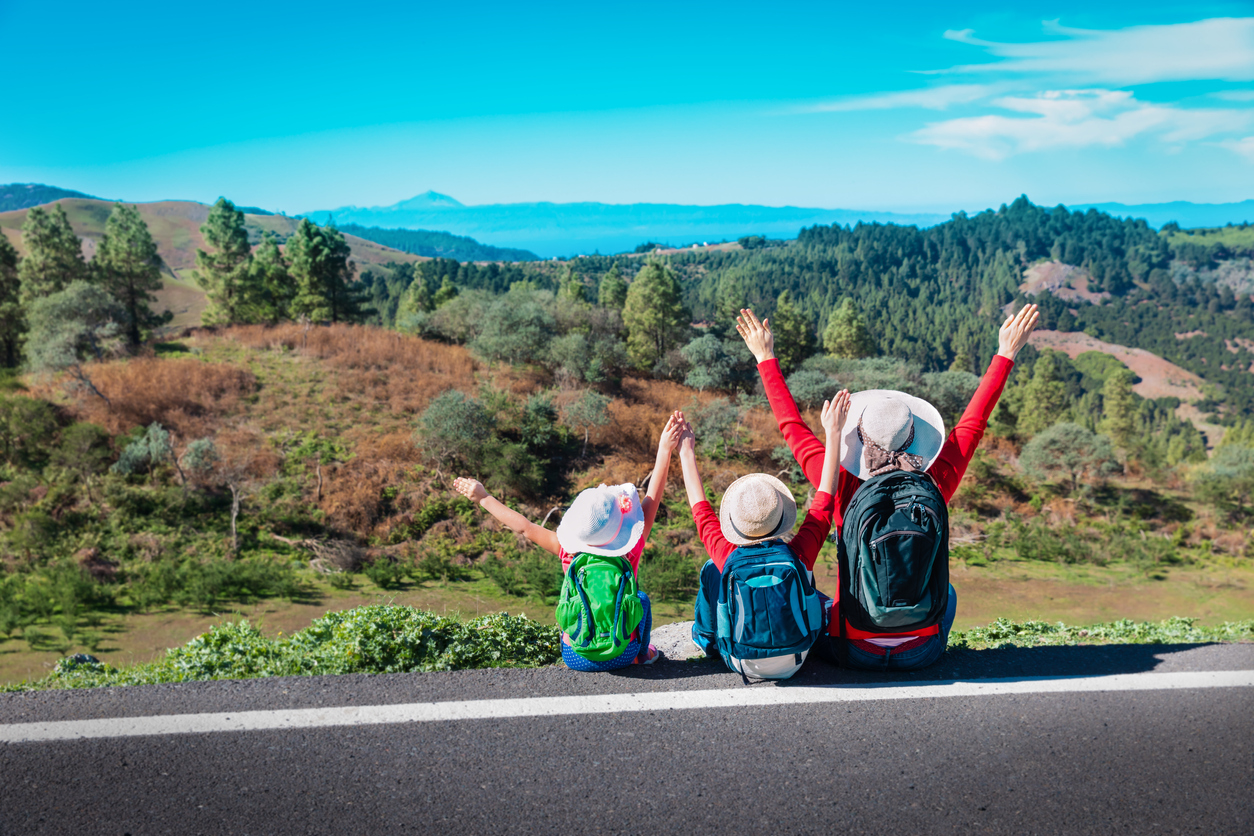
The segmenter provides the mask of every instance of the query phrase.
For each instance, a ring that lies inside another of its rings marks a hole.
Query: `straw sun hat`
[[[871,451],[882,462],[887,452],[896,463],[925,472],[937,459],[944,443],[945,429],[943,420],[938,410],[925,400],[895,390],[867,390],[851,395],[849,413],[841,433],[841,467],[864,481],[874,475],[875,469],[868,460],[866,441],[873,442],[881,451]]]
[[[720,524],[723,535],[730,542],[737,545],[747,545],[778,537],[791,532],[797,517],[796,502],[787,486],[777,478],[764,473],[753,473],[737,479],[725,490],[720,506]]]
[[[582,553],[610,556],[626,555],[639,542],[644,526],[644,516],[638,491],[633,484],[592,488],[582,491],[563,516],[556,533],[561,548],[571,555]]]

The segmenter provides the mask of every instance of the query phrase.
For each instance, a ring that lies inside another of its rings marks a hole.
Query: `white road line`
[[[1146,673],[1085,677],[1034,677],[858,687],[813,687],[766,684],[731,689],[460,701],[386,705],[147,716],[74,721],[39,722],[0,725],[0,744],[159,735],[317,728],[385,724],[697,709],[716,709],[799,704],[1037,694],[1229,688],[1254,686],[1254,671]]]

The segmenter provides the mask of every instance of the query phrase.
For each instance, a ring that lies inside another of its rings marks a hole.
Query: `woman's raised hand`
[[[773,341],[773,335],[769,328],[769,320],[765,319],[759,321],[751,309],[742,309],[736,320],[737,331],[743,339],[758,363],[774,358]]]
[[[477,503],[488,496],[485,487],[477,480],[463,477],[459,477],[454,480],[453,487],[459,493],[472,501]]]
[[[1027,304],[1016,314],[1010,315],[999,331],[999,349],[998,354],[1013,361],[1017,354],[1026,344],[1031,333],[1039,321],[1039,312],[1037,304]]]
[[[681,455],[688,454],[695,455],[695,434],[690,423],[686,420],[683,420],[679,439],[679,451]]]
[[[840,392],[830,401],[825,401],[822,409],[821,422],[829,439],[838,436],[842,429],[848,416],[850,403],[850,391],[846,389]]]

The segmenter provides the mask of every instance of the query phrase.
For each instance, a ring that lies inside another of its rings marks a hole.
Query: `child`
[[[581,492],[564,515],[556,533],[536,525],[488,494],[480,482],[465,477],[454,480],[454,488],[464,496],[479,504],[507,527],[560,558],[564,571],[569,572],[573,560],[591,555],[626,558],[633,576],[638,575],[639,562],[666,485],[671,455],[678,445],[682,424],[682,413],[676,412],[670,416],[662,431],[654,469],[643,501],[633,485],[601,486]],[[577,652],[569,635],[563,632],[562,652],[564,661],[572,669],[586,671],[607,671],[633,664],[652,664],[658,657],[658,649],[650,644],[651,610],[648,596],[640,590],[638,596],[643,614],[627,648],[619,657],[606,660],[591,660]]]
[[[999,349],[955,429],[945,438],[939,415],[932,406],[898,392],[860,392],[855,398],[866,396],[865,411],[860,407],[853,412],[854,425],[845,429],[844,459],[836,491],[834,525],[841,533],[845,514],[864,479],[890,470],[918,470],[928,473],[945,504],[952,498],[981,439],[1019,350],[1025,345],[1040,316],[1036,305],[1027,305],[1015,315],[1009,316],[999,331]],[[898,634],[858,630],[840,616],[839,599],[832,605],[829,620],[831,644],[822,643],[840,664],[866,669],[913,670],[932,664],[942,655],[956,612],[956,594],[950,584],[945,611],[938,624]],[[737,319],[737,329],[756,359],[769,401],[785,440],[812,485],[826,464],[825,449],[805,424],[788,389],[773,350],[773,337],[767,320],[760,320],[746,308]],[[894,416],[889,413],[905,404],[912,409],[911,441],[900,450],[893,441]],[[883,444],[863,444],[864,430],[870,430],[869,418],[885,430]]]
[[[839,459],[839,431],[848,412],[849,392],[843,391],[823,406],[823,425],[828,435],[819,488],[799,532],[786,545],[783,541],[792,531],[797,515],[796,502],[786,485],[768,474],[758,473],[736,479],[724,493],[717,516],[706,497],[696,462],[694,433],[686,421],[678,448],[685,486],[700,538],[710,558],[701,570],[692,640],[709,655],[721,654],[728,665],[746,678],[788,678],[799,669],[822,624],[822,610],[812,586],[812,572],[817,555],[830,530],[835,507],[833,494]],[[790,570],[797,562],[805,569],[801,574]]]

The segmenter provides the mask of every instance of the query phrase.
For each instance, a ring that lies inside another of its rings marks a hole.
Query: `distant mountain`
[[[482,244],[472,238],[434,231],[403,229],[386,229],[375,227],[364,227],[357,224],[346,224],[339,227],[342,232],[392,248],[416,255],[437,258],[449,258],[461,261],[533,261],[541,258],[534,253],[523,249],[503,248]]]
[[[411,229],[437,229],[502,246],[525,248],[546,257],[630,251],[644,240],[677,245],[733,239],[752,234],[793,239],[803,227],[863,221],[930,226],[948,219],[948,214],[902,214],[887,212],[730,204],[711,206],[663,204],[535,203],[465,205],[446,195],[429,192],[390,206],[365,208],[355,206],[305,213],[321,224],[332,218],[339,225]]]
[[[15,184],[0,185],[0,212],[20,210],[52,202],[67,197],[78,198],[99,199],[81,192],[40,184]]]
[[[1086,211],[1091,208],[1119,217],[1143,218],[1152,226],[1157,228],[1173,221],[1183,228],[1222,227],[1230,223],[1239,224],[1254,220],[1254,199],[1239,202],[1215,204],[1201,204],[1184,201],[1150,204],[1127,205],[1118,203],[1067,205],[1073,211]]]

